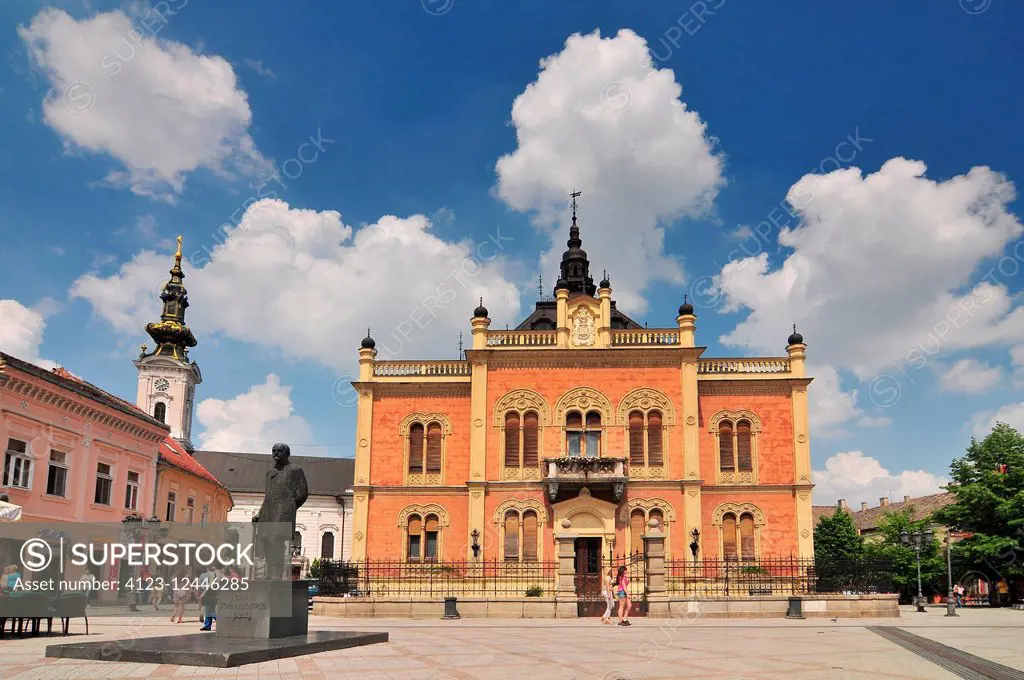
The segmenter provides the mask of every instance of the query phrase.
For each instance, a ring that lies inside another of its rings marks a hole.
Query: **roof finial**
[[[684,294],[684,304],[688,303],[688,294]]]
[[[792,327],[793,327],[793,332],[796,333],[797,331],[797,327],[795,323],[794,323]]]
[[[576,191],[572,191],[570,195],[572,199],[572,220],[574,224],[577,219],[577,203],[576,199],[581,196],[582,192],[578,190],[574,190]]]
[[[366,337],[371,337],[371,329],[368,325],[367,329],[367,333]]]
[[[538,275],[538,299],[543,300],[544,298],[543,279],[542,275]]]
[[[182,257],[182,241],[183,239],[181,235],[177,235],[177,250],[175,254],[175,262],[176,266],[180,266],[180,264]]]

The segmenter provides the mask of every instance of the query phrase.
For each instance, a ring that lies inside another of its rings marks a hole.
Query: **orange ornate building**
[[[666,554],[675,560],[702,558],[750,559],[775,555],[813,555],[812,490],[803,337],[793,331],[784,356],[768,358],[701,358],[705,348],[695,345],[695,309],[684,301],[673,328],[645,329],[616,308],[608,278],[594,285],[574,214],[554,300],[542,300],[516,330],[493,331],[482,301],[472,317],[472,347],[457,361],[377,361],[374,341],[367,335],[359,352],[358,400],[353,559],[548,561],[571,549],[577,557],[641,551],[643,534],[653,525],[664,531]]]

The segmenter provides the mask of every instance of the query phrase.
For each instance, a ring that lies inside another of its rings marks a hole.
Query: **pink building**
[[[171,428],[128,402],[116,397],[60,368],[49,371],[0,352],[0,442],[4,447],[0,492],[7,494],[11,503],[22,506],[22,521],[119,522],[130,514],[153,515],[160,447]]]

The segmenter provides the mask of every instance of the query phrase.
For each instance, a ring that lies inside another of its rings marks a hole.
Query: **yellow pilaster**
[[[352,558],[356,560],[365,559],[368,536],[368,504],[370,484],[370,460],[372,445],[372,416],[373,400],[372,395],[373,367],[376,351],[372,346],[363,346],[359,352],[359,365],[360,381],[355,387],[357,394],[356,450],[355,455],[354,493]]]
[[[813,556],[813,521],[811,492],[813,488],[809,434],[808,391],[809,380],[805,378],[805,369],[806,345],[801,342],[795,342],[786,347],[790,362],[790,372],[796,379],[792,386],[792,407],[795,462],[795,480],[796,484],[795,497],[799,555],[803,557]],[[793,340],[803,340],[794,332]]]
[[[481,547],[477,559],[482,559],[485,553],[483,547],[485,528],[484,498],[486,475],[487,393],[487,368],[486,353],[475,351],[470,355],[471,367],[471,421],[470,444],[470,478],[467,482],[469,489],[467,539],[467,560],[474,559],[472,548],[472,531],[479,531],[479,543]],[[472,320],[473,328],[474,350],[484,350],[486,346],[486,334],[490,319],[476,317]]]
[[[557,347],[562,348],[567,348],[569,344],[568,313],[567,305],[568,297],[568,289],[564,288],[560,288],[555,291],[556,299],[557,335]]]
[[[611,346],[611,297],[612,291],[610,287],[604,287],[598,289],[597,293],[600,301],[600,316],[597,341],[597,346],[606,348]]]
[[[699,482],[683,482],[684,499],[684,521],[681,526],[686,531],[682,541],[673,540],[673,549],[676,555],[682,553],[687,561],[693,561],[693,555],[688,545],[693,540],[690,532],[696,527],[703,535],[702,522],[702,499],[701,486]],[[700,541],[700,552],[697,559],[705,558],[704,547],[712,537],[702,535]]]

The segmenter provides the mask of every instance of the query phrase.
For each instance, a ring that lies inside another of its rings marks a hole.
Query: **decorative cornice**
[[[107,428],[138,437],[148,442],[159,442],[165,438],[169,430],[153,419],[149,429],[136,424],[125,418],[113,416],[100,409],[62,395],[55,389],[50,389],[8,373],[8,380],[3,384],[3,388],[26,399],[32,399],[70,414],[99,423]],[[83,398],[92,401],[97,401],[107,407],[136,419],[149,423],[151,417],[140,411],[134,413],[126,406],[101,400],[98,396],[87,394],[69,385],[60,385],[60,388],[67,389],[78,394]],[[161,427],[161,432],[153,433],[151,427]],[[8,369],[14,367],[8,364]]]
[[[585,352],[571,349],[555,349],[549,348],[523,349],[512,352],[500,350],[468,350],[466,355],[487,353],[488,357],[488,370],[501,370],[531,368],[579,368],[666,367],[679,369],[685,361],[695,361],[706,348],[658,347],[644,348],[617,347],[605,349],[589,349]]]
[[[713,395],[772,395],[789,396],[791,392],[790,379],[775,380],[771,379],[755,379],[751,380],[709,381],[698,380],[698,394],[702,396]]]
[[[443,495],[450,496],[467,495],[469,491],[466,486],[429,486],[425,485],[405,486],[379,486],[375,485],[361,488],[353,487],[355,492],[366,490],[373,496],[432,496]]]
[[[367,388],[374,396],[389,397],[402,397],[407,396],[420,397],[469,398],[471,394],[471,382],[428,382],[424,381],[410,382],[375,382],[353,382],[353,385],[359,388]]]
[[[740,492],[749,493],[778,493],[782,492],[793,493],[798,489],[803,489],[808,488],[808,485],[789,484],[768,484],[746,485],[721,485],[705,484],[700,487],[703,493],[720,493],[735,494]]]

